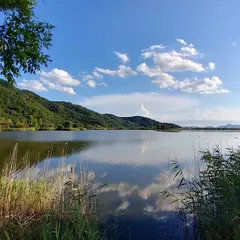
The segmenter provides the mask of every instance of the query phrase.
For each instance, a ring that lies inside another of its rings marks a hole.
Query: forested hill
[[[50,101],[41,97],[34,93],[26,90],[20,90],[12,86],[3,80],[0,80],[0,124],[1,128],[25,128],[32,127],[36,129],[64,129],[79,128],[81,129],[85,128],[90,129],[166,129],[181,128],[178,125],[166,123],[161,123],[151,119],[139,116],[129,117],[119,117],[109,114],[100,114],[78,105],[67,102],[60,102]]]

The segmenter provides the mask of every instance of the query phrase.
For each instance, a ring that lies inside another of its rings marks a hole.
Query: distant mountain
[[[228,125],[224,125],[217,127],[220,128],[230,128],[228,129],[235,128],[240,128],[240,124],[226,124]]]
[[[36,129],[50,129],[48,128],[57,129],[75,128],[100,129],[164,129],[181,128],[180,126],[170,123],[162,123],[142,116],[126,117],[120,117],[110,114],[101,114],[78,105],[73,104],[69,102],[58,101],[50,101],[30,91],[17,89],[9,84],[4,80],[0,80],[0,127],[13,128],[26,127],[33,127]]]

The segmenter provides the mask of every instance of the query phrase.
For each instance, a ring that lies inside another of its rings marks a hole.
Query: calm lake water
[[[63,151],[66,155],[65,168],[69,172],[70,166],[75,165],[76,172],[79,176],[79,170],[84,168],[88,179],[94,179],[99,184],[108,184],[100,189],[98,193],[101,210],[104,214],[104,224],[114,239],[185,239],[185,231],[182,223],[177,217],[174,208],[168,199],[163,199],[159,193],[169,184],[166,177],[169,170],[170,161],[177,158],[184,172],[190,174],[193,170],[200,150],[210,149],[218,145],[223,151],[228,147],[238,147],[240,143],[240,132],[180,132],[174,133],[150,131],[125,131],[90,131],[68,132],[0,132],[0,151],[1,155],[0,168],[3,168],[3,162],[8,158],[9,154],[15,143],[18,143],[18,152],[19,168],[23,167],[25,158],[31,159],[32,163],[38,160],[37,169],[41,170],[46,165],[54,171],[62,160]],[[38,173],[32,172],[33,176]]]

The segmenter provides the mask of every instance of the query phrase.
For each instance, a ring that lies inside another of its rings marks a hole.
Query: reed
[[[17,164],[17,152],[18,146],[15,145],[9,157],[5,162],[5,166],[0,177],[0,239],[7,240],[11,239],[15,240],[42,239],[46,240],[59,239],[103,239],[99,230],[99,222],[95,213],[95,207],[91,198],[96,197],[86,183],[88,181],[86,177],[87,175],[86,169],[82,166],[80,178],[84,180],[79,182],[72,165],[70,168],[67,175],[64,160],[64,149],[63,152],[63,159],[53,174],[47,165],[44,169],[38,171],[37,175],[33,177],[32,174],[38,170],[36,165],[32,166],[28,165],[29,160],[27,154],[25,158],[26,164],[24,169],[19,172]],[[52,150],[49,150],[49,156],[50,158]]]
[[[171,197],[177,209],[179,214],[186,223],[186,236],[190,238],[199,239],[227,239],[231,240],[240,239],[240,149],[227,149],[227,153],[223,154],[218,147],[212,151],[209,150],[201,152],[200,167],[191,178],[185,176],[178,161],[172,161],[171,178],[173,180],[174,184],[161,193],[166,197]],[[190,230],[192,230],[192,235],[190,236]]]

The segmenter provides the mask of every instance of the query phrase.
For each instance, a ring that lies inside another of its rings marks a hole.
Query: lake
[[[175,132],[140,131],[104,131],[48,132],[0,132],[0,150],[1,156],[0,169],[3,165],[15,143],[18,143],[18,153],[19,169],[23,168],[25,159],[29,159],[30,163],[39,162],[36,167],[39,171],[47,165],[53,172],[65,158],[65,171],[69,173],[71,165],[75,166],[76,175],[80,175],[80,169],[85,169],[85,176],[79,176],[81,181],[88,181],[92,179],[99,185],[107,184],[106,186],[98,189],[99,202],[101,206],[102,218],[108,233],[116,239],[185,239],[185,232],[183,224],[176,215],[175,209],[168,199],[162,198],[160,192],[169,185],[168,176],[171,160],[178,159],[184,173],[188,174],[192,172],[199,156],[199,151],[212,148],[218,145],[223,152],[227,147],[238,147],[240,143],[240,132],[193,132],[189,131]],[[32,177],[36,176],[39,172],[32,172]]]

